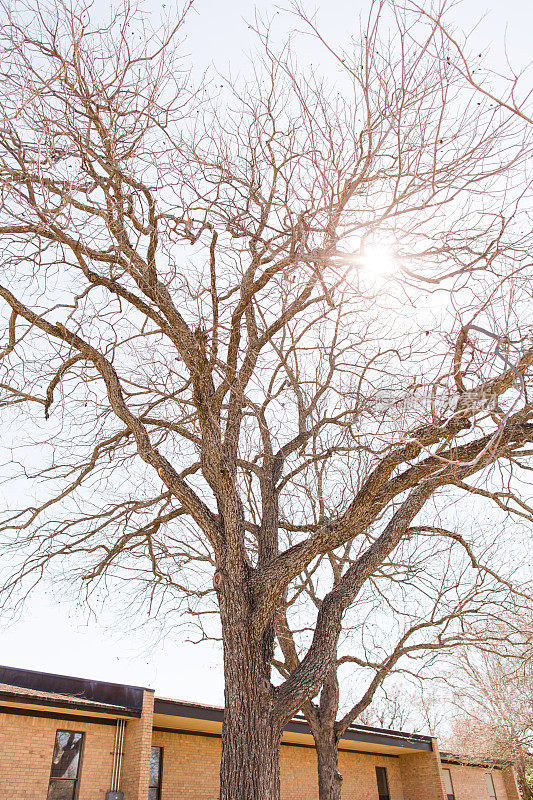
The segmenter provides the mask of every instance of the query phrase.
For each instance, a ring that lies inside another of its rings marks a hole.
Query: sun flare
[[[389,244],[372,243],[365,245],[358,260],[358,267],[368,273],[370,277],[383,278],[393,274],[398,270],[399,265],[393,249]]]

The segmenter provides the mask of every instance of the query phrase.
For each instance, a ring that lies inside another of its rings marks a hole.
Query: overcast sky
[[[53,601],[49,586],[37,589],[15,623],[0,617],[2,636],[2,652],[0,664],[153,687],[161,695],[219,704],[223,703],[223,686],[220,655],[217,649],[205,645],[195,646],[181,642],[172,633],[161,641],[155,629],[135,630],[138,620],[133,620],[130,627],[110,613],[97,619],[89,619],[67,598],[60,600],[60,588],[55,587]],[[223,73],[231,63],[233,73],[245,73],[254,45],[248,22],[253,16],[253,4],[244,0],[197,0],[190,16],[185,47],[200,70],[214,64]],[[483,51],[487,49],[496,67],[504,68],[505,48],[513,66],[524,66],[532,56],[531,33],[533,26],[533,5],[525,0],[494,0],[484,3],[474,0],[463,0],[452,15],[458,27],[469,29],[480,19],[472,44]],[[356,14],[368,6],[363,0],[324,0],[324,2],[303,4],[310,10],[317,8],[324,28],[330,36],[342,40]],[[273,13],[283,4],[269,1],[258,4],[262,12]],[[163,0],[153,0],[145,5],[150,9],[169,8]]]

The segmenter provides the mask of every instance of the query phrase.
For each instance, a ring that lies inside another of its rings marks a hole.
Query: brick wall
[[[297,747],[286,745],[281,748],[280,768],[281,774],[281,792],[282,800],[307,800],[318,797],[317,763],[315,750],[311,748]]]
[[[514,768],[510,766],[502,768],[501,774],[505,789],[507,800],[520,800],[521,797]]]
[[[368,756],[345,752],[339,752],[339,768],[343,776],[343,787],[342,792],[343,800],[378,800],[378,794],[375,767],[381,766],[386,768],[391,800],[404,800],[399,759],[381,756]]]
[[[339,769],[343,776],[342,793],[343,800],[378,800],[378,793],[375,766],[386,767],[391,800],[403,800],[403,793],[400,770],[399,759],[383,756],[367,755],[341,750],[339,754]],[[282,746],[281,771],[282,800],[310,800],[318,797],[317,762],[314,749],[290,746]]]
[[[486,772],[491,772],[495,789],[497,800],[519,800],[518,793],[514,796],[507,790],[504,772],[499,769],[490,770],[486,768],[443,763],[443,767],[449,768],[456,800],[489,800],[489,794],[484,776]],[[513,770],[509,771],[514,779]]]
[[[0,800],[46,800],[56,730],[80,731],[86,735],[81,767],[79,800],[104,800],[106,792],[110,787],[115,726],[82,721],[75,721],[0,713]],[[146,691],[142,718],[127,721],[121,787],[127,800],[147,800],[150,744],[163,747],[162,800],[218,800],[220,738],[152,730],[153,693]],[[411,753],[396,758],[343,751],[339,753],[340,769],[343,775],[343,800],[378,800],[375,766],[384,766],[387,770],[391,800],[445,800],[440,758],[436,744],[433,753]],[[281,755],[282,800],[314,800],[318,796],[315,752],[313,748],[283,745]],[[456,800],[489,800],[483,768],[444,763],[451,771]],[[513,769],[505,768],[492,770],[497,800],[520,800]]]
[[[209,737],[153,731],[152,744],[163,748],[162,783],[161,800],[210,800],[218,800],[219,770],[221,743],[219,737]]]
[[[153,690],[145,690],[143,694],[143,704],[141,718],[128,720],[125,733],[123,752],[124,752],[120,788],[124,793],[125,800],[147,800],[148,794],[150,751],[152,735],[154,696]]]
[[[84,732],[85,738],[80,774],[80,780],[78,800],[104,800],[106,792],[110,786],[115,726],[83,722],[83,716],[77,721],[34,717],[1,713],[0,719],[0,800],[46,800],[55,739],[57,729]]]
[[[437,742],[433,739],[433,751],[403,755],[399,757],[403,788],[404,800],[446,800],[439,752]]]
[[[219,781],[220,738],[154,731],[152,742],[154,746],[163,747],[162,793],[161,800],[217,800]],[[377,800],[378,796],[375,766],[386,766],[392,800],[404,800],[400,768],[400,759],[341,751],[339,755],[340,768],[343,775],[343,800]],[[312,748],[283,745],[281,753],[281,776],[282,800],[311,800],[318,796],[316,754]]]

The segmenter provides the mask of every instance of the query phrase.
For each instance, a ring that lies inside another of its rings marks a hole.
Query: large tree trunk
[[[233,698],[229,700],[226,692],[226,710],[222,740],[220,780],[220,800],[280,800],[280,775],[279,770],[280,748],[280,736],[278,728],[271,717],[257,700],[257,692],[253,690],[247,695],[232,691]]]
[[[343,778],[339,770],[338,759],[338,742],[333,732],[328,731],[324,731],[315,736],[315,744],[317,752],[319,791],[319,800],[341,800],[341,791]]]
[[[269,678],[269,664],[265,663],[266,642],[254,639],[248,605],[240,592],[234,588],[219,595],[223,633],[225,676],[225,712],[222,739],[220,778],[220,800],[280,800],[280,755],[282,724],[275,709],[273,688]]]

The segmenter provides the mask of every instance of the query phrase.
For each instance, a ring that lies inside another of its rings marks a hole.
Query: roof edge
[[[441,760],[444,763],[453,763],[468,766],[495,767],[514,766],[513,760],[487,758],[465,754],[452,753],[443,751],[440,752]]]
[[[88,701],[80,702],[73,700],[68,700],[66,695],[65,700],[28,695],[1,690],[0,693],[0,702],[11,703],[15,703],[22,706],[31,706],[46,707],[75,710],[84,712],[88,711],[99,714],[116,717],[130,717],[137,718],[141,716],[142,710],[128,707]]]
[[[33,690],[73,696],[81,699],[138,710],[142,709],[143,694],[148,688],[109,682],[23,669],[0,665],[0,683]]]
[[[376,744],[386,744],[411,749],[433,750],[432,737],[428,736],[365,726],[352,725],[346,730],[341,739]],[[166,716],[181,717],[205,721],[222,723],[224,716],[224,707],[211,706],[180,700],[174,700],[167,698],[160,698],[156,696],[154,702],[154,714],[160,714]],[[311,729],[303,716],[296,716],[285,726],[284,731],[299,732],[311,735]]]

